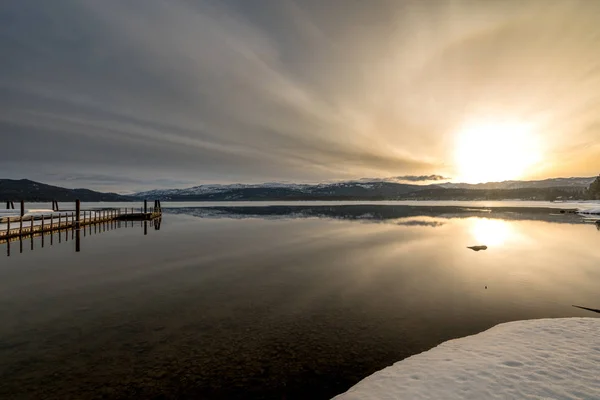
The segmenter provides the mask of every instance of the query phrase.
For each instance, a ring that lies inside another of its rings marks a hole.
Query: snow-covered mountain
[[[133,196],[140,197],[155,198],[177,196],[192,196],[213,194],[225,192],[233,190],[248,189],[264,189],[283,188],[301,191],[312,186],[307,184],[296,184],[272,182],[274,183],[252,184],[242,184],[238,183],[234,184],[212,184],[200,185],[183,189],[158,189],[136,193]]]
[[[331,183],[309,184],[277,183],[251,184],[237,184],[221,185],[217,184],[201,185],[184,189],[160,189],[137,193],[133,196],[143,198],[158,198],[168,200],[221,200],[262,199],[266,200],[273,199],[333,198],[385,198],[394,197],[421,189],[425,186],[387,182],[383,180],[373,181],[348,181]]]
[[[597,178],[595,177],[573,177],[569,178],[554,178],[542,180],[524,181],[516,181],[514,180],[498,182],[492,182],[475,184],[461,183],[442,183],[437,185],[449,189],[479,189],[483,190],[498,189],[514,189],[537,188],[553,188],[557,187],[566,188],[588,188],[591,183]]]
[[[330,183],[308,184],[283,183],[277,182],[258,184],[207,184],[184,189],[159,189],[137,193],[133,196],[140,198],[156,198],[166,200],[222,201],[245,200],[321,200],[383,199],[424,198],[428,199],[477,198],[484,192],[492,190],[500,191],[513,190],[530,190],[531,193],[519,193],[519,196],[527,196],[533,198],[543,197],[545,191],[561,190],[566,193],[553,193],[552,196],[571,196],[571,192],[583,192],[596,178],[558,178],[536,181],[511,181],[476,184],[458,183],[420,184],[399,182],[399,177],[386,178],[363,179]],[[451,190],[462,190],[462,192],[451,192]]]

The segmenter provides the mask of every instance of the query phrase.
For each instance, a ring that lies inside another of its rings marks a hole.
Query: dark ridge
[[[53,200],[62,201],[74,201],[78,199],[82,201],[132,201],[134,198],[113,193],[106,193],[98,192],[87,189],[69,189],[45,184],[25,179],[16,180],[8,179],[0,179],[0,202],[23,200],[29,202],[49,202]]]

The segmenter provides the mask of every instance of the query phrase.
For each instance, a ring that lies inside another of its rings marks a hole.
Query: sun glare
[[[532,167],[541,160],[541,149],[531,128],[527,124],[511,123],[499,123],[497,124],[477,124],[463,128],[457,135],[455,150],[455,161],[458,172],[458,178],[461,182],[474,183],[500,181],[522,178],[528,171]]]
[[[471,233],[473,237],[477,242],[477,244],[492,246],[496,246],[503,245],[512,233],[509,224],[502,220],[488,219],[481,218],[483,219],[475,219],[472,224]]]

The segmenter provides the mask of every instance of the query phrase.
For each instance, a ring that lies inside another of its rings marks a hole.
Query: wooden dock
[[[148,202],[144,200],[144,206],[139,208],[108,208],[81,210],[81,203],[78,199],[75,203],[75,210],[58,210],[58,203],[53,201],[53,213],[37,213],[25,216],[24,202],[21,200],[21,211],[20,216],[12,216],[0,217],[0,243],[24,236],[31,236],[42,235],[46,233],[68,229],[79,229],[88,225],[103,224],[113,221],[151,221],[162,217],[162,210],[160,201],[156,200],[153,207],[148,207]],[[14,207],[14,203],[7,201],[7,208]]]

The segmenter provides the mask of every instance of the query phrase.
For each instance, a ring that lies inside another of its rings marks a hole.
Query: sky
[[[63,186],[127,192],[156,188],[192,186],[203,183],[317,182],[371,177],[438,176],[473,182],[506,178],[537,179],[561,176],[595,176],[600,168],[600,0],[545,1],[357,0],[21,0],[0,2],[0,178],[26,178]]]

